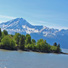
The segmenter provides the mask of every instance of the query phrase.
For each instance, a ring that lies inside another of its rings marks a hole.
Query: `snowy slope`
[[[16,19],[6,22],[0,24],[0,26],[3,30],[4,29],[8,30],[9,33],[9,31],[16,32],[25,32],[29,34],[34,33],[41,33],[45,36],[46,36],[50,35],[48,36],[55,35],[55,33],[59,31],[60,30],[52,29],[47,28],[49,27],[41,26],[34,26],[32,25],[22,18],[16,18]]]

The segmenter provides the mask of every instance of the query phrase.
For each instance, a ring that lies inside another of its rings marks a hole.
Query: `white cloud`
[[[53,26],[50,28],[60,29],[58,30],[64,29],[68,29],[68,27],[58,26]]]
[[[1,15],[0,16],[0,23],[8,21],[12,19],[15,19],[16,17],[9,16]]]
[[[38,21],[38,22],[44,24],[49,22],[42,21]]]
[[[15,17],[7,16],[3,15],[0,15],[0,18],[12,19],[17,18]]]
[[[30,24],[35,25],[43,25],[48,23],[49,22],[41,21],[35,21],[31,22],[33,21],[28,21]]]
[[[3,21],[0,21],[1,24]]]
[[[61,25],[48,22],[44,21],[38,21],[32,22],[30,21],[31,24],[36,25],[41,25],[51,28],[60,29],[58,30],[64,29],[68,29],[68,27],[62,26]]]
[[[62,26],[61,25],[48,22],[42,21],[37,21],[44,26],[51,28],[60,29],[58,30],[64,29],[68,29],[68,27]]]

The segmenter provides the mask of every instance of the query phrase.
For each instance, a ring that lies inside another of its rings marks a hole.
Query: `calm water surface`
[[[52,53],[48,54],[44,53],[30,52],[18,51],[12,51],[0,50],[0,68],[68,68],[68,55],[58,54],[50,54]],[[66,51],[67,52],[68,52],[67,48]],[[62,50],[65,51],[65,49]]]

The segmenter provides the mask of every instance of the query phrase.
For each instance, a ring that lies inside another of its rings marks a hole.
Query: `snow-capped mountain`
[[[25,20],[26,19],[21,18],[18,18],[11,20],[0,24],[0,27],[3,31],[5,29],[6,30],[10,33],[8,34],[15,34],[13,33],[18,32],[22,34],[27,34],[27,33],[31,35],[31,37],[35,39],[36,40],[40,39],[41,38],[46,39],[48,43],[53,44],[55,42],[57,42],[61,44],[61,47],[66,48],[68,48],[67,44],[68,45],[67,41],[68,39],[67,40],[68,34],[68,30],[63,30],[65,29],[61,30],[56,29],[52,28],[49,28],[45,26],[38,26],[32,25]]]
[[[49,29],[48,27],[44,26],[34,26],[32,25],[22,18],[16,18],[16,19],[6,22],[0,24],[0,26],[3,30],[6,29],[9,33],[14,32],[24,33],[23,32],[30,34],[33,33],[41,33],[45,36],[47,36],[50,35],[48,36],[54,35],[60,30],[54,29]]]

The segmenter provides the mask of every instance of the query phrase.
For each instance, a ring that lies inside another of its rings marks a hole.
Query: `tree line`
[[[4,49],[13,50],[19,50],[17,49],[28,51],[30,50],[40,52],[53,53],[60,53],[61,52],[60,45],[59,43],[58,46],[56,42],[52,45],[54,46],[52,46],[45,41],[47,40],[40,39],[36,42],[33,38],[32,40],[30,34],[23,35],[19,33],[15,33],[15,35],[9,34],[8,33],[6,30],[1,31],[1,27],[0,30],[0,49]]]

